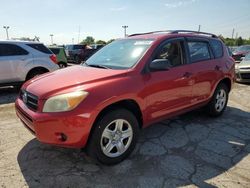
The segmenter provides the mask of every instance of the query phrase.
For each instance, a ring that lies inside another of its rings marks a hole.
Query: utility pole
[[[232,40],[234,38],[234,34],[235,30],[233,27],[232,36]]]
[[[127,37],[127,35],[126,31],[128,27],[127,25],[123,25],[122,27],[124,30],[124,37]]]
[[[51,34],[50,33],[51,41],[52,46],[53,44],[53,36],[55,35]]]
[[[7,40],[9,40],[9,38],[8,29],[11,27],[7,26],[3,26],[3,27],[6,31]]]
[[[74,44],[74,38],[72,38],[72,44]]]
[[[201,25],[199,25],[198,30],[199,33],[201,29]]]

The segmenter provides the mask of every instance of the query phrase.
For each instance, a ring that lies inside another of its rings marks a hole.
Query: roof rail
[[[129,35],[128,37],[140,35],[151,34],[158,33],[167,32],[165,33],[170,33],[173,31],[169,30],[164,30],[160,31],[156,31],[141,33],[137,33]]]
[[[149,34],[160,33],[165,33],[163,32],[168,33],[174,34],[183,33],[194,33],[203,35],[207,35],[215,38],[217,38],[219,37],[215,35],[215,34],[203,32],[188,30],[163,30],[161,31],[156,31],[141,33],[137,33],[129,35],[128,37],[136,36],[141,35]]]
[[[174,34],[183,33],[194,33],[199,34],[206,35],[216,38],[218,38],[218,36],[214,34],[210,33],[197,31],[187,30],[173,30],[170,32]]]

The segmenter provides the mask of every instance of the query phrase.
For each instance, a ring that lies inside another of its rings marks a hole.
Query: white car
[[[38,75],[48,72],[54,71],[58,69],[57,60],[55,55],[46,47],[41,43],[37,42],[15,41],[0,41],[0,86],[13,85],[18,85]]]

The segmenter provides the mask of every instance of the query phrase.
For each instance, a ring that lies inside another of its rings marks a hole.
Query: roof
[[[41,42],[35,41],[29,41],[15,40],[0,40],[0,43],[14,43],[12,44],[21,43],[26,43],[24,44],[30,43],[39,44],[43,44]]]

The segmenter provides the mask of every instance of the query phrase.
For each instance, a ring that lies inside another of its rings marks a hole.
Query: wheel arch
[[[98,121],[99,121],[101,117],[102,117],[107,113],[112,110],[114,110],[118,108],[122,108],[126,109],[135,115],[136,119],[138,120],[139,128],[141,129],[143,126],[143,117],[142,112],[139,105],[135,100],[131,99],[124,99],[119,101],[118,101],[114,103],[108,105],[103,108],[98,114],[95,119],[90,131],[86,145],[86,149],[89,144],[89,143],[92,138],[93,133]]]
[[[224,84],[228,87],[229,91],[230,92],[232,88],[232,80],[230,78],[226,77],[224,78],[217,83],[216,88],[219,84],[223,83]]]
[[[26,76],[25,80],[28,80],[26,79],[30,77],[29,76],[32,72],[37,71],[43,71],[45,73],[50,71],[44,67],[38,66],[40,67],[34,67],[28,71],[27,75]]]

